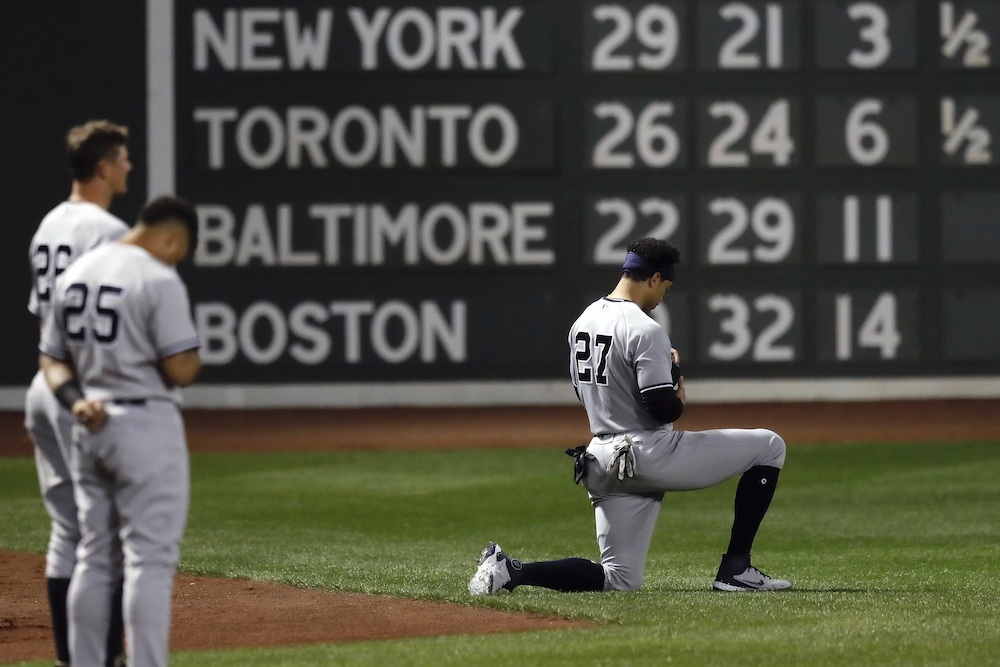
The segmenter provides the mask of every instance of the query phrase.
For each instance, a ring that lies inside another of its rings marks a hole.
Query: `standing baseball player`
[[[130,665],[156,667],[167,664],[172,585],[189,504],[188,456],[177,388],[192,383],[200,369],[199,343],[191,317],[187,291],[174,266],[188,255],[196,236],[197,221],[194,209],[179,199],[164,197],[149,202],[134,227],[120,240],[87,253],[62,274],[52,294],[52,312],[43,325],[40,361],[47,382],[62,405],[71,411],[77,422],[70,464],[79,512],[81,539],[69,594],[70,648],[73,667],[98,667],[105,663],[105,642],[111,610],[111,591],[124,571],[124,613]]]
[[[712,586],[719,591],[770,591],[792,588],[789,582],[766,575],[751,564],[751,545],[770,503],[785,457],[786,445],[779,435],[764,429],[724,429],[695,432],[674,430],[671,424],[681,416],[686,395],[677,352],[671,346],[668,335],[650,315],[672,285],[680,252],[662,239],[641,238],[629,246],[618,285],[611,294],[592,303],[574,323],[569,333],[570,373],[576,393],[586,408],[593,436],[588,446],[567,451],[575,456],[575,478],[585,484],[594,507],[601,564],[579,558],[526,564],[506,555],[493,541],[481,553],[478,569],[468,584],[472,595],[494,594],[526,584],[565,591],[637,590],[641,587],[649,545],[665,492],[701,489],[740,475],[730,542]]]
[[[107,211],[113,198],[126,192],[128,175],[132,168],[126,147],[128,129],[105,120],[97,120],[69,129],[66,142],[72,181],[70,197],[44,217],[32,239],[29,252],[33,278],[28,308],[41,321],[49,314],[54,279],[84,252],[120,237],[128,231],[128,225]],[[33,441],[39,482],[44,503],[52,522],[46,560],[47,586],[58,665],[69,665],[66,597],[76,560],[75,552],[79,538],[79,527],[70,474],[67,465],[73,419],[71,414],[60,406],[39,371],[34,378],[26,395],[26,427]],[[123,661],[121,594],[119,586],[116,593],[108,639],[108,666]]]

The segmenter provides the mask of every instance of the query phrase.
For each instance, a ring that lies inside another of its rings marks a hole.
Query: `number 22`
[[[588,332],[582,331],[577,333],[575,338],[576,348],[577,376],[579,382],[589,384],[593,383],[596,374],[596,383],[601,386],[608,386],[607,365],[608,356],[612,346],[612,339],[611,335],[599,334],[593,337],[598,351],[596,373],[592,365],[593,350],[592,345],[592,335]]]

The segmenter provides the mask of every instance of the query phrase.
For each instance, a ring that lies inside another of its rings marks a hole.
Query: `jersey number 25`
[[[105,345],[113,343],[118,336],[120,315],[115,306],[123,291],[121,287],[106,285],[99,285],[93,313],[88,313],[89,288],[85,283],[74,283],[66,288],[65,303],[63,310],[65,331],[68,338],[75,341],[83,341],[87,338],[88,330],[85,322],[89,320],[92,325],[90,332],[96,341]]]

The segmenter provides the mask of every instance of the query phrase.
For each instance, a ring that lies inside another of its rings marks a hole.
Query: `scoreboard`
[[[668,330],[691,378],[784,378],[1000,376],[1000,154],[1000,2],[889,0],[616,0],[289,2],[177,0],[150,3],[150,40],[169,49],[150,48],[150,195],[170,188],[197,203],[202,225],[193,264],[183,268],[202,340],[206,384],[564,379],[567,330],[580,309],[614,287],[627,242],[648,235],[667,238],[682,250],[676,285],[654,315]]]

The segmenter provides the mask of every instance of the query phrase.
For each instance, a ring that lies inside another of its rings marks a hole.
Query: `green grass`
[[[1000,444],[792,446],[773,506],[758,536],[754,563],[795,583],[789,593],[734,595],[715,594],[708,589],[728,537],[735,481],[702,491],[667,495],[651,547],[644,590],[634,593],[568,595],[525,587],[510,595],[472,600],[464,589],[480,547],[494,538],[509,552],[525,560],[597,555],[592,512],[583,490],[570,482],[570,461],[559,449],[415,453],[343,453],[195,456],[192,460],[192,506],[180,567],[185,572],[454,602],[501,609],[534,611],[596,621],[600,628],[522,634],[446,637],[242,651],[175,653],[172,665],[464,665],[478,663],[533,665],[979,665],[1000,664],[1000,578],[995,567],[1000,548]],[[31,459],[0,459],[0,547],[42,553],[48,526],[37,493]]]

